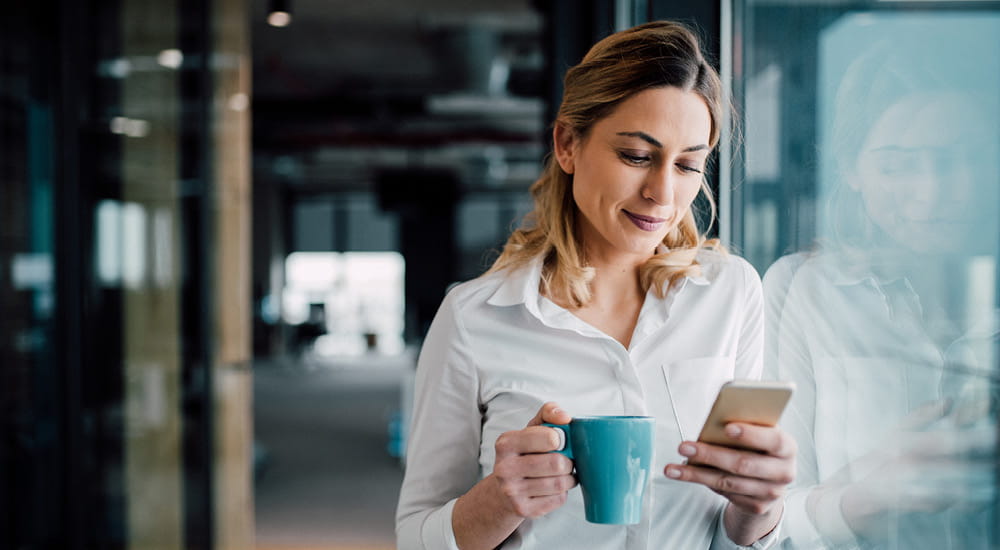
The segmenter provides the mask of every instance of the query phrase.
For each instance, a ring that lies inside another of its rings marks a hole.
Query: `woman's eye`
[[[619,155],[622,160],[629,164],[638,166],[646,164],[651,161],[651,157],[647,156],[631,154],[626,152],[620,152]]]
[[[699,173],[703,172],[697,167],[689,165],[679,163],[675,165],[683,172],[688,173]]]

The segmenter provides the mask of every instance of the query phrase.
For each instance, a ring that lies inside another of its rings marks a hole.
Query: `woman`
[[[658,21],[621,32],[600,41],[565,77],[564,98],[553,131],[554,153],[532,190],[536,206],[525,227],[514,232],[489,274],[455,288],[445,299],[428,334],[419,360],[414,416],[397,518],[399,548],[702,548],[765,547],[774,539],[782,508],[782,492],[794,473],[795,442],[780,430],[732,423],[733,442],[759,451],[739,451],[693,441],[721,384],[732,378],[758,378],[761,372],[762,312],[760,280],[746,261],[728,255],[698,232],[691,206],[705,182],[706,161],[719,138],[723,106],[719,77],[704,60],[694,34],[679,24]],[[656,462],[665,472],[651,483],[641,525],[615,526],[587,524],[569,460],[556,453],[557,431],[540,423],[568,423],[573,415],[649,415],[657,417]],[[684,464],[685,457],[712,467]]]

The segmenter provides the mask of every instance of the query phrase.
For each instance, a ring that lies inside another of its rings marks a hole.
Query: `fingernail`
[[[685,456],[690,457],[695,455],[697,451],[693,445],[687,444],[682,444],[679,448],[679,453]]]
[[[566,436],[564,431],[560,429],[553,428],[556,434],[557,441],[554,450],[557,451],[561,451],[565,449],[566,445]]]
[[[680,478],[681,474],[680,470],[676,468],[667,468],[666,473],[667,476],[671,478],[676,479]]]
[[[725,428],[725,430],[728,436],[732,438],[738,438],[742,434],[742,430],[739,426],[735,425],[730,425]]]
[[[558,408],[553,408],[551,411],[552,414],[556,414],[562,412],[562,409],[557,407]]]

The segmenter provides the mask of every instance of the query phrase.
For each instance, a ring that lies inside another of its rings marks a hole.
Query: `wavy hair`
[[[562,125],[579,137],[585,137],[594,124],[611,113],[621,103],[639,92],[652,88],[673,87],[699,95],[708,106],[711,122],[709,145],[713,149],[719,141],[723,119],[724,99],[720,78],[702,53],[697,36],[687,26],[674,22],[661,21],[648,23],[610,35],[594,45],[579,64],[568,70],[565,76],[563,99],[554,124]],[[574,308],[585,306],[591,299],[590,283],[595,273],[587,264],[582,245],[576,234],[578,211],[572,196],[573,177],[564,171],[551,154],[546,160],[541,176],[530,188],[535,207],[511,235],[489,272],[523,266],[538,257],[543,257],[541,292]],[[651,258],[640,267],[640,283],[644,292],[652,288],[659,297],[664,297],[672,284],[684,277],[701,273],[695,256],[706,246],[725,254],[717,239],[708,240],[699,230],[693,212],[689,209],[675,228],[669,231]],[[716,206],[704,177],[701,188],[711,208],[710,222],[715,218]]]

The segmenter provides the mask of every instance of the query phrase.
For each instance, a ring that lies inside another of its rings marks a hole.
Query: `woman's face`
[[[853,184],[862,195],[867,215],[894,241],[907,250],[922,253],[946,252],[959,245],[984,228],[983,223],[994,215],[995,203],[987,198],[994,195],[996,164],[993,158],[996,131],[989,126],[990,122],[968,97],[958,94],[938,93],[934,94],[916,94],[902,99],[885,111],[872,128],[864,143],[856,165],[857,176]]]
[[[577,227],[590,261],[632,261],[640,263],[652,255],[656,247],[684,216],[700,189],[709,148],[711,121],[707,105],[697,94],[672,87],[647,89],[621,102],[613,112],[593,125],[586,136],[580,137],[558,124],[554,133],[556,158],[565,172],[573,174],[573,197],[580,214]]]

